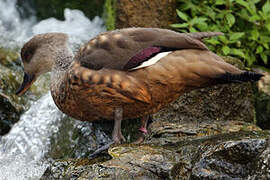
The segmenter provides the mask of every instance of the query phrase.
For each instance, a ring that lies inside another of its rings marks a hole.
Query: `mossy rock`
[[[19,53],[15,50],[8,49],[4,48],[0,48],[0,64],[1,64],[7,67],[13,67],[17,65],[18,65],[18,63]]]
[[[256,118],[256,122],[261,128],[266,129],[270,129],[270,73],[268,72],[264,72],[264,77],[258,82],[258,86],[254,86],[255,95],[256,99],[255,97]]]

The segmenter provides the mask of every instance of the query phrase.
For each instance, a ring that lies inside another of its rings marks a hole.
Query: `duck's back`
[[[223,33],[214,32],[192,33],[178,33],[170,30],[154,28],[128,28],[126,29],[118,30],[104,33],[99,35],[91,40],[81,48],[75,58],[81,65],[90,69],[98,70],[103,68],[114,69],[125,71],[127,71],[138,66],[142,63],[155,55],[159,53],[173,50],[188,49],[195,49],[208,50],[206,46],[202,43],[201,39],[207,37],[220,35]]]

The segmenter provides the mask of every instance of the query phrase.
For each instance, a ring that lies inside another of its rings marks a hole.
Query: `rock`
[[[109,161],[101,162],[105,160],[103,159],[86,160],[88,159],[78,160],[56,161],[47,171],[43,178],[46,179],[53,178],[57,179],[61,178],[66,179],[74,178],[79,179],[104,179],[102,178],[111,179],[165,179],[169,176],[170,170],[173,166],[179,159],[179,157],[176,152],[169,151],[163,148],[146,145],[135,146],[129,145],[124,146],[112,147],[109,152],[113,157],[113,159]],[[95,164],[95,161],[99,161],[99,163]]]
[[[154,0],[156,1],[148,0],[138,0],[134,1],[128,0],[116,0],[116,19],[115,24],[116,22],[116,28],[137,27],[152,27],[169,28],[169,25],[175,22],[176,22],[177,18],[176,11],[175,12],[176,6],[176,0],[166,0],[168,1],[160,0]]]
[[[255,86],[254,89],[256,90],[255,97],[256,118],[256,123],[263,129],[270,129],[270,73],[268,72],[263,72],[264,76],[258,83],[258,90]]]
[[[7,67],[11,67],[11,68],[16,66],[17,64],[18,66],[18,62],[17,60],[19,57],[19,52],[18,54],[17,50],[13,50],[5,48],[1,48],[0,46],[0,64],[1,64]]]
[[[65,115],[61,121],[62,122],[55,136],[54,135],[51,139],[50,149],[46,156],[54,159],[73,158],[79,159],[80,158],[87,158],[91,154],[97,149],[102,146],[109,143],[112,140],[101,130],[100,126],[92,123],[79,121]]]
[[[158,144],[163,145],[169,143],[175,143],[179,141],[179,137],[183,138],[198,137],[208,136],[221,134],[234,132],[247,131],[260,131],[261,129],[254,124],[241,121],[215,121],[217,122],[208,121],[197,123],[187,122],[189,123],[173,123],[161,121],[154,121],[149,128],[150,133],[148,135],[145,143],[153,144]]]
[[[175,124],[171,123],[153,126],[156,122],[152,124],[152,133],[146,142],[148,144],[136,145],[130,145],[126,144],[110,147],[109,152],[110,157],[106,155],[101,156],[95,159],[80,159],[54,160],[42,178],[45,179],[76,179],[80,180],[85,179],[223,179],[237,179],[257,178],[266,179],[269,175],[269,166],[270,158],[269,154],[270,148],[269,139],[270,131],[262,131],[254,125],[243,122],[233,123],[229,121],[215,124],[211,122],[196,126],[188,124],[175,126]],[[224,134],[216,134],[223,130]]]

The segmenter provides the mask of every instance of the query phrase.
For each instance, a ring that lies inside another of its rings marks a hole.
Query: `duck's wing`
[[[155,28],[126,28],[128,29],[123,29],[104,33],[91,40],[81,48],[75,58],[81,65],[87,68],[97,70],[104,68],[126,71],[140,66],[143,62],[147,61],[159,53],[166,52],[174,50],[187,49],[195,49],[208,50],[205,44],[201,41],[203,38],[221,35],[223,33],[215,32],[182,33],[178,33],[170,30]]]
[[[129,103],[140,102],[150,104],[151,102],[151,95],[149,91],[142,82],[138,80],[134,77],[129,75],[122,71],[104,68],[100,70],[93,70],[81,66],[75,62],[74,62],[71,68],[67,74],[67,77],[71,88],[73,89],[72,92],[76,92],[76,97],[77,95],[79,99],[83,99],[89,102],[94,102],[97,104],[109,104],[116,105],[119,103]]]

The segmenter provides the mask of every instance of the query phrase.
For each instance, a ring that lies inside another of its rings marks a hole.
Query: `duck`
[[[219,84],[238,83],[252,81],[257,81],[264,75],[254,72],[241,70],[225,62],[221,57],[210,51],[203,42],[203,38],[224,35],[220,32],[207,32],[181,33],[166,29],[154,28],[126,28],[99,34],[83,45],[74,56],[70,47],[67,34],[56,32],[35,35],[32,39],[25,43],[21,50],[21,57],[24,69],[24,79],[16,94],[22,96],[42,73],[51,72],[50,90],[56,106],[64,113],[76,119],[83,121],[96,122],[104,119],[114,121],[112,136],[113,142],[118,144],[126,141],[121,131],[121,121],[129,119],[141,118],[141,125],[139,131],[143,135],[135,142],[140,143],[144,141],[144,137],[147,132],[147,126],[150,115],[158,111],[179,98],[182,94],[195,89],[207,87]]]

